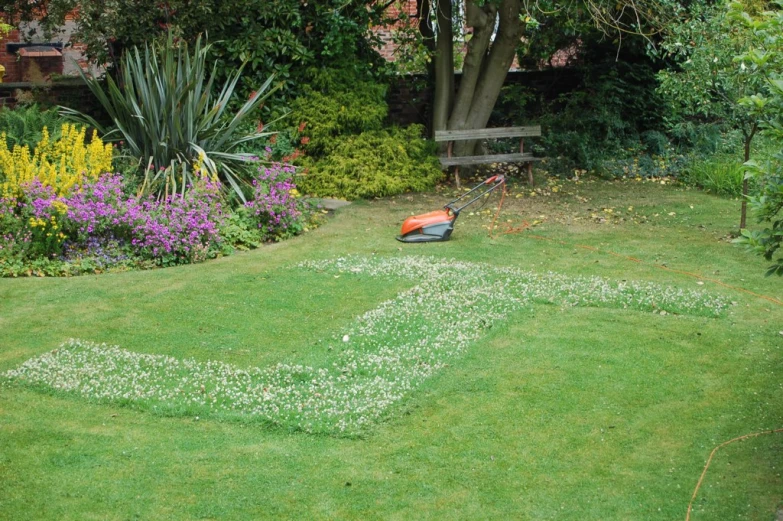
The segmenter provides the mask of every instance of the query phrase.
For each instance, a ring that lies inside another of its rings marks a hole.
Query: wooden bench
[[[524,127],[509,127],[478,129],[435,131],[435,142],[448,142],[447,156],[439,158],[441,165],[445,168],[456,166],[455,179],[457,187],[459,187],[459,166],[499,163],[522,163],[527,164],[528,182],[533,185],[532,163],[543,159],[524,152],[524,137],[541,137],[541,126],[526,126]],[[455,141],[494,139],[516,137],[520,137],[519,153],[453,157],[453,146]]]

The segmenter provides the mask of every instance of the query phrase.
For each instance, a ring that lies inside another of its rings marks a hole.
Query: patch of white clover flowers
[[[163,414],[193,415],[256,420],[296,430],[346,435],[358,435],[384,415],[388,409],[462,352],[488,328],[533,302],[548,302],[564,306],[597,306],[635,309],[663,313],[679,313],[716,316],[726,309],[729,301],[703,292],[669,288],[651,283],[613,282],[597,277],[569,277],[554,273],[538,274],[513,268],[412,256],[408,257],[348,257],[300,264],[298,268],[335,273],[417,280],[417,285],[358,317],[351,326],[331,340],[328,347],[335,353],[330,365],[319,367],[283,364],[262,368],[245,369],[217,361],[205,362],[132,352],[118,347],[71,339],[57,349],[23,363],[19,368],[0,374],[5,380],[76,395],[98,402],[122,404]]]

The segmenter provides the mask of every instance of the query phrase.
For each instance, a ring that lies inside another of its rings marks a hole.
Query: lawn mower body
[[[402,226],[401,233],[396,239],[401,242],[432,242],[449,240],[454,228],[456,220],[462,210],[482,197],[503,185],[506,181],[502,175],[496,175],[486,180],[461,196],[445,205],[442,209],[410,217],[405,220]],[[474,194],[473,199],[459,207],[459,202]],[[484,187],[477,196],[475,193]]]
[[[455,222],[459,214],[448,208],[423,214],[410,217],[404,221],[401,231],[401,235],[396,238],[402,242],[426,242],[443,241],[448,240],[453,230]]]

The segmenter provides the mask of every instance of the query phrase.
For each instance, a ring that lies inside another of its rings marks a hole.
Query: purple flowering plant
[[[247,202],[233,208],[228,206],[219,182],[200,179],[183,192],[156,198],[133,194],[121,175],[108,173],[59,196],[50,188],[36,181],[22,185],[22,194],[15,198],[0,199],[0,275],[38,274],[57,275],[152,266],[164,266],[196,262],[240,248],[257,247],[261,242],[276,241],[298,234],[314,224],[311,207],[298,196],[291,166],[278,163],[260,167],[252,183],[252,193]]]
[[[312,210],[309,205],[299,197],[294,180],[295,168],[291,165],[279,163],[273,163],[269,165],[263,165],[258,168],[258,172],[252,181],[253,189],[252,197],[245,205],[250,223],[260,231],[262,241],[278,241],[301,233],[310,223]]]
[[[159,260],[162,265],[170,265],[203,261],[221,245],[220,229],[224,216],[221,202],[220,185],[216,182],[200,181],[182,194],[170,195],[161,200],[148,199],[141,202],[135,210],[140,218],[134,220],[131,243],[139,254],[146,258]]]

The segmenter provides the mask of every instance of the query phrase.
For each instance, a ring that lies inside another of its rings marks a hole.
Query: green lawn
[[[328,367],[344,333],[356,325],[356,318],[415,286],[416,279],[297,269],[298,262],[350,255],[382,259],[418,255],[577,277],[597,275],[615,281],[650,281],[663,287],[703,291],[734,303],[717,318],[688,313],[658,313],[629,309],[535,303],[512,310],[396,404],[357,437],[291,432],[289,428],[199,415],[185,410],[161,413],[12,385],[0,386],[0,519],[254,519],[258,518],[411,519],[682,519],[708,454],[717,444],[742,434],[783,427],[781,306],[745,292],[658,268],[660,264],[782,300],[783,280],[762,277],[766,263],[727,242],[738,218],[738,202],[653,183],[588,182],[542,186],[534,197],[524,185],[513,186],[500,220],[516,227],[524,220],[535,226],[523,233],[487,237],[494,206],[461,216],[451,242],[408,246],[392,240],[405,216],[435,209],[449,198],[449,191],[361,203],[342,209],[324,227],[294,240],[199,265],[160,270],[63,279],[0,279],[0,373],[54,349],[69,338],[114,344],[131,351],[205,362],[215,359],[242,368],[295,364]],[[783,433],[732,444],[719,452],[700,491],[692,519],[774,519],[783,502]],[[407,330],[424,327],[413,317]]]

